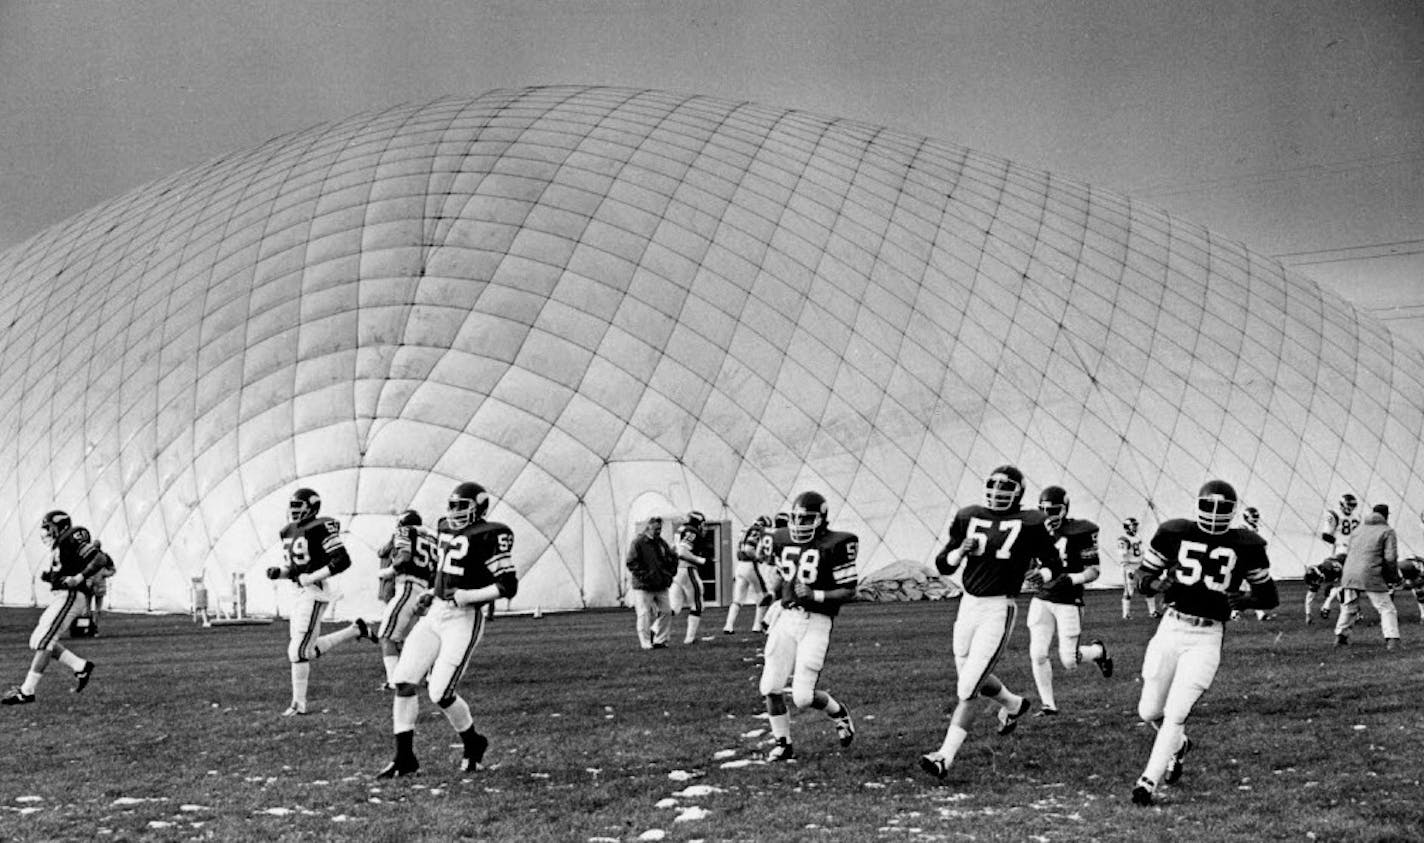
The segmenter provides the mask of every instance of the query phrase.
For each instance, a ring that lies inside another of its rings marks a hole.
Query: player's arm
[[[493,584],[471,589],[456,589],[451,596],[457,605],[467,606],[488,603],[500,598],[511,599],[516,595],[518,587],[517,575],[512,562],[513,533],[506,528],[494,537],[496,552],[484,563],[494,577]]]
[[[1227,595],[1232,609],[1238,611],[1250,609],[1266,611],[1276,608],[1279,604],[1279,594],[1275,583],[1271,578],[1269,572],[1269,563],[1265,561],[1263,552],[1263,566],[1251,569],[1246,576],[1246,581],[1249,587],[1249,592],[1232,592]]]
[[[1098,538],[1098,533],[1095,529],[1089,534],[1088,539],[1078,550],[1078,561],[1082,567],[1081,571],[1069,575],[1069,581],[1074,585],[1087,585],[1098,579],[1101,574],[1099,561]]]
[[[1168,540],[1159,529],[1150,542],[1137,571],[1134,576],[1134,587],[1139,594],[1150,596],[1166,590],[1166,575],[1170,567]]]
[[[858,554],[858,538],[849,538],[839,545],[838,559],[832,572],[832,578],[835,584],[832,588],[818,589],[797,577],[793,578],[793,591],[799,603],[811,603],[829,606],[838,606],[855,599],[857,582],[856,561]]]
[[[1334,512],[1327,512],[1323,520],[1321,528],[1320,537],[1325,543],[1333,548],[1336,543],[1336,537],[1335,532],[1338,526],[1338,518]]]
[[[693,552],[691,541],[680,538],[675,549],[675,553],[679,559],[699,566],[705,563],[705,559]]]
[[[351,561],[339,534],[339,524],[334,520],[326,523],[327,534],[322,540],[321,546],[328,564],[308,572],[300,573],[297,578],[298,584],[304,586],[316,585],[350,568]]]
[[[100,551],[96,543],[91,540],[87,531],[81,530],[75,530],[75,535],[78,542],[76,553],[80,561],[84,563],[82,569],[78,572],[63,578],[62,585],[68,588],[77,588],[105,566],[107,556]]]
[[[947,542],[935,558],[935,567],[938,573],[946,576],[952,574],[959,566],[967,555],[975,550],[977,539],[967,534],[967,529],[958,517],[951,525]]]

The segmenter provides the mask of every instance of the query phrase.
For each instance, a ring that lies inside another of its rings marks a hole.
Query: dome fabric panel
[[[184,611],[195,575],[225,600],[242,574],[253,612],[284,611],[290,596],[260,575],[279,558],[286,499],[297,486],[315,487],[343,527],[355,566],[339,580],[338,617],[376,612],[375,556],[398,512],[412,505],[433,522],[455,482],[477,480],[496,498],[491,516],[515,527],[522,583],[513,610],[616,605],[627,590],[621,560],[638,519],[696,508],[740,528],[812,486],[830,498],[834,526],[861,533],[861,577],[903,561],[928,562],[955,508],[979,500],[983,476],[998,463],[1018,463],[1031,486],[1065,485],[1076,515],[1100,521],[1109,548],[1124,517],[1154,522],[1190,512],[1197,486],[1220,475],[1261,511],[1278,576],[1297,575],[1322,552],[1315,531],[1321,510],[1345,491],[1404,509],[1424,491],[1419,428],[1424,419],[1424,359],[1378,321],[1263,255],[1125,197],[940,141],[844,119],[663,91],[567,86],[508,90],[397,107],[299,131],[143,186],[43,231],[0,257],[0,540],[19,550],[0,562],[0,603],[29,606],[44,599],[39,517],[57,506],[94,531],[120,562],[110,598],[114,609]]]

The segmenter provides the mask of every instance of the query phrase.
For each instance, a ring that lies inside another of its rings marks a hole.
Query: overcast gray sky
[[[1424,3],[1287,0],[969,2],[556,2],[128,0],[122,3],[0,0],[0,250],[129,188],[284,133],[389,105],[537,84],[611,84],[698,93],[856,119],[935,137],[1128,194],[1282,259],[1379,316],[1424,347]]]

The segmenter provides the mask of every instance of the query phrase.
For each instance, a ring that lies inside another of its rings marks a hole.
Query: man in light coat
[[[1366,595],[1380,617],[1381,629],[1387,649],[1395,649],[1399,639],[1398,617],[1390,589],[1400,581],[1397,559],[1397,539],[1395,531],[1388,524],[1389,506],[1377,503],[1351,536],[1341,579],[1341,610],[1335,627],[1337,648],[1349,644],[1349,632],[1359,616],[1360,595]]]

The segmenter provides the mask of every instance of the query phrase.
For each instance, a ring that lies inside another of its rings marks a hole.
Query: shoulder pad
[[[1089,520],[1070,518],[1065,520],[1063,530],[1064,534],[1094,534],[1099,532],[1099,528],[1097,524]]]
[[[1197,525],[1194,521],[1183,518],[1173,518],[1161,523],[1157,529],[1157,533],[1169,535],[1178,535],[1190,533],[1195,529]]]

